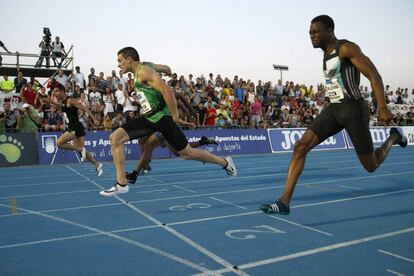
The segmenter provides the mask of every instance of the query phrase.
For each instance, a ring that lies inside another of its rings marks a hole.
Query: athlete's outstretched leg
[[[292,197],[297,181],[303,170],[306,159],[307,153],[321,142],[316,135],[312,130],[308,129],[304,134],[302,138],[296,143],[294,147],[294,151],[290,163],[287,177],[284,192],[280,199],[271,204],[265,204],[260,206],[261,210],[266,213],[270,213],[289,214],[290,210],[289,207]]]
[[[127,132],[122,128],[118,128],[117,130],[110,135],[110,138],[112,154],[116,170],[116,177],[117,183],[123,185],[127,184],[127,181],[125,177],[124,171],[125,171],[124,167],[125,159],[125,148],[124,143],[128,141],[129,140],[129,136]]]
[[[288,206],[289,206],[297,181],[303,170],[307,154],[310,150],[320,143],[318,138],[312,130],[307,130],[301,139],[296,143],[294,147],[294,151],[290,163],[287,177],[284,192],[281,198],[281,201]]]
[[[233,176],[237,176],[237,171],[235,166],[231,157],[222,158],[211,153],[206,150],[192,148],[188,143],[187,146],[182,150],[178,152],[181,157],[188,160],[196,160],[208,163],[213,163],[221,165],[226,171],[228,175]]]

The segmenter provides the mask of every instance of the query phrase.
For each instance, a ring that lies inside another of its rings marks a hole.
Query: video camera
[[[43,28],[44,40],[47,45],[49,45],[51,42],[51,37],[52,35],[49,28],[45,27]]]

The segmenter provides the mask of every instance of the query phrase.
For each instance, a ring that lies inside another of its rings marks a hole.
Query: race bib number
[[[332,103],[340,103],[340,100],[344,99],[344,94],[342,89],[340,85],[336,79],[326,79],[326,93]]]
[[[152,112],[152,109],[150,104],[147,98],[143,92],[138,90],[136,90],[137,94],[137,100],[139,104],[141,107],[141,111],[144,115]]]

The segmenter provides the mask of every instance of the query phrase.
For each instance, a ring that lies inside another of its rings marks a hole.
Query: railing
[[[2,66],[10,66],[19,68],[22,67],[35,67],[36,63],[39,58],[52,58],[51,54],[47,56],[42,56],[35,54],[15,52],[16,53],[0,52],[0,56],[4,57],[3,58]],[[67,55],[63,57],[64,61],[62,65],[62,68],[68,68],[69,66],[73,61],[73,45],[72,45],[67,53]],[[33,60],[36,59],[34,62],[28,62],[29,60]],[[58,66],[49,66],[51,67],[58,68]],[[59,57],[55,58],[58,59],[62,59]],[[59,60],[58,65],[60,62]]]

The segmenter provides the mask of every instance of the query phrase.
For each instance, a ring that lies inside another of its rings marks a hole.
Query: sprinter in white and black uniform
[[[78,109],[82,109],[93,119],[95,123],[99,123],[98,122],[90,110],[86,107],[82,105],[78,99],[71,98],[66,95],[63,86],[61,86],[53,91],[54,95],[59,99],[60,103],[49,102],[55,106],[65,112],[69,122],[68,125],[68,130],[59,137],[57,141],[57,147],[60,149],[77,151],[81,156],[81,161],[86,160],[90,162],[94,165],[99,177],[103,172],[103,164],[98,162],[92,157],[91,153],[87,152],[84,146],[85,142],[84,138],[86,134],[83,125],[79,121],[78,113]]]
[[[385,159],[392,145],[397,143],[404,148],[408,143],[400,128],[391,128],[389,137],[382,145],[374,151],[373,144],[369,129],[369,112],[368,107],[359,90],[360,73],[364,74],[369,80],[378,102],[378,121],[386,125],[391,121],[392,116],[386,104],[382,79],[374,65],[368,57],[364,55],[357,44],[344,40],[338,40],[334,33],[334,21],[328,15],[322,15],[312,19],[309,33],[314,48],[320,48],[324,51],[323,66],[326,83],[326,96],[330,98],[330,103],[312,123],[302,137],[295,145],[286,180],[285,190],[281,198],[270,204],[261,205],[260,209],[266,213],[289,214],[289,207],[297,180],[303,170],[307,153],[321,142],[344,129],[348,132],[360,161],[364,168],[369,172],[374,172]]]

